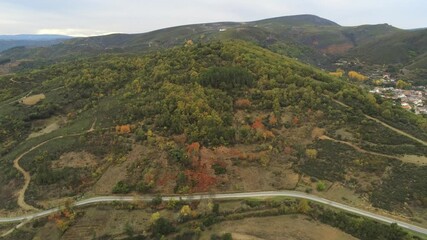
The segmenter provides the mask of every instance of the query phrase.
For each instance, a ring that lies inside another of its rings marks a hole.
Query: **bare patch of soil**
[[[427,164],[427,157],[425,156],[407,155],[405,155],[399,159],[403,161],[404,162],[411,163],[422,166],[426,166]]]
[[[103,174],[100,178],[94,185],[90,191],[92,193],[99,195],[104,195],[111,194],[113,186],[118,182],[126,179],[126,175],[127,165],[128,164],[122,163],[118,165],[111,165]]]
[[[85,152],[69,152],[60,156],[59,160],[57,160],[52,162],[52,168],[62,168],[66,167],[75,168],[91,168],[97,166],[97,158],[93,155],[89,153]]]
[[[50,209],[58,206],[62,206],[66,205],[67,202],[74,202],[74,199],[71,197],[64,197],[66,198],[54,199],[39,201],[38,200],[37,205],[39,205],[43,207],[43,209]]]
[[[46,120],[37,120],[32,123],[32,127],[34,132],[31,133],[28,138],[29,139],[41,136],[45,134],[47,134],[54,131],[58,129],[64,124],[66,123],[66,118],[57,116]]]
[[[126,161],[118,164],[112,164],[102,175],[99,179],[94,185],[90,191],[90,192],[98,195],[102,195],[111,194],[113,188],[117,182],[125,180],[127,176],[127,170],[130,165],[142,157],[141,156],[147,151],[146,147],[139,145],[134,145],[131,152],[127,155]]]
[[[335,44],[331,45],[324,49],[322,51],[329,54],[338,54],[347,52],[350,49],[354,47],[352,44],[348,43],[343,43],[345,44]]]
[[[38,95],[34,95],[26,97],[22,99],[22,102],[24,105],[31,106],[35,105],[42,100],[46,98],[47,97],[43,94],[36,94]]]

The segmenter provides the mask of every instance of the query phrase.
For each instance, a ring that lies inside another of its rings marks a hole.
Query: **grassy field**
[[[303,215],[289,215],[283,216],[257,218],[251,218],[240,220],[223,222],[214,226],[210,229],[202,234],[200,240],[209,240],[211,235],[214,234],[221,235],[230,232],[234,240],[267,240],[282,239],[297,240],[301,239],[312,240],[353,240],[357,239],[335,228],[315,221]],[[307,229],[311,229],[308,232]]]

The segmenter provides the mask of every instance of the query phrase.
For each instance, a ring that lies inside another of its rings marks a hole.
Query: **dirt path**
[[[415,141],[420,143],[425,146],[427,146],[427,142],[426,142],[411,135],[401,130],[391,126],[378,119],[365,114],[364,115],[365,117],[378,123],[386,127],[399,134],[407,137]],[[331,100],[340,105],[349,108],[351,108],[351,106],[345,104],[337,100],[331,98]]]
[[[411,139],[420,143],[425,146],[427,146],[427,142],[426,142],[411,135],[398,129],[391,126],[383,122],[378,119],[372,117],[365,114],[365,117],[378,123],[379,123],[384,126],[398,133]]]
[[[318,138],[321,140],[328,140],[343,144],[347,145],[362,153],[363,153],[380,156],[390,158],[396,159],[400,161],[404,161],[400,158],[395,156],[379,153],[365,150],[354,144],[350,142],[343,141],[335,139],[332,138],[325,135],[322,136]]]
[[[13,161],[13,165],[24,177],[24,185],[17,193],[18,196],[17,203],[21,208],[27,211],[40,210],[30,205],[25,202],[25,194],[28,188],[31,181],[31,176],[29,172],[28,172],[19,165],[19,161],[27,154],[51,141],[64,138],[65,137],[73,137],[82,135],[87,133],[92,132],[96,129],[94,129],[97,119],[96,121],[96,118],[90,129],[81,133],[74,134],[63,136],[63,135],[56,137],[50,139],[38,144],[38,145],[32,147],[28,150],[20,155]]]
[[[63,136],[59,136],[45,141],[35,146],[23,153],[19,156],[13,161],[14,165],[13,165],[17,170],[23,174],[24,178],[24,185],[22,189],[18,191],[18,197],[17,204],[23,209],[29,211],[34,210],[38,210],[34,207],[29,205],[25,202],[25,193],[30,183],[31,179],[31,175],[26,171],[19,165],[19,161],[27,154],[51,141],[58,139],[63,138]]]

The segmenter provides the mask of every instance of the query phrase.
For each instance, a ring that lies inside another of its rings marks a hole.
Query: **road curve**
[[[45,141],[33,147],[20,155],[13,161],[13,165],[24,177],[24,186],[18,191],[18,195],[17,204],[23,209],[29,211],[34,210],[38,210],[38,209],[32,206],[31,206],[25,202],[25,193],[30,183],[31,179],[30,173],[25,170],[20,166],[19,162],[25,155],[34,150],[40,147],[53,140],[63,138],[63,136],[59,136]]]
[[[19,162],[25,155],[38,148],[54,140],[61,139],[65,137],[70,137],[81,136],[81,135],[95,131],[95,125],[97,121],[96,117],[95,119],[90,128],[90,129],[85,131],[81,133],[76,133],[74,134],[57,136],[40,143],[37,145],[32,147],[28,150],[20,155],[13,161],[13,165],[24,177],[24,186],[19,190],[17,194],[18,194],[17,204],[24,210],[29,211],[38,210],[40,210],[26,203],[25,198],[25,194],[28,188],[31,181],[31,176],[29,172],[28,172],[20,166]]]
[[[339,203],[316,196],[301,192],[293,191],[266,191],[262,192],[229,193],[207,194],[183,195],[167,196],[163,196],[162,201],[179,200],[191,201],[205,199],[222,199],[268,197],[288,197],[306,199],[314,202],[323,204],[372,219],[389,224],[394,223],[405,229],[427,235],[427,229],[401,221],[397,220],[374,213],[352,207]],[[150,196],[105,196],[95,197],[79,201],[74,203],[73,206],[77,207],[99,203],[114,202],[150,201],[156,196]],[[37,213],[24,216],[5,218],[0,218],[0,223],[8,223],[26,221],[47,216],[60,210],[60,208],[55,208]]]

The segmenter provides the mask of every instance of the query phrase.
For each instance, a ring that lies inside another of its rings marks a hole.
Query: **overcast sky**
[[[388,23],[394,26],[405,29],[427,27],[427,0],[293,0],[191,0],[182,0],[178,1],[168,0],[154,0],[150,1],[140,0],[0,0],[0,34],[20,34],[24,33],[63,34],[77,36],[99,35],[116,32],[129,33],[140,33],[167,27],[195,23],[223,21],[250,21],[280,16],[303,14],[313,14],[334,21],[343,26],[350,26],[366,24]]]

